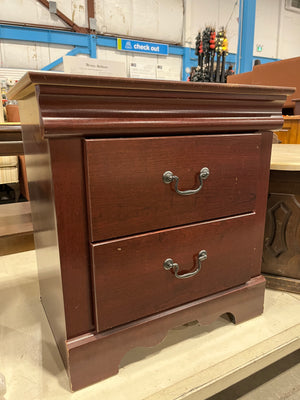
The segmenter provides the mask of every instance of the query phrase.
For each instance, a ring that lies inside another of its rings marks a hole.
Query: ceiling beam
[[[87,5],[88,19],[89,27],[90,31],[94,31],[96,29],[92,29],[90,21],[91,17],[93,20],[95,17],[95,0],[87,0]]]
[[[73,31],[80,33],[89,33],[89,29],[87,28],[81,27],[79,26],[74,22],[70,19],[63,13],[57,9],[56,14],[59,18],[72,28]],[[44,6],[49,9],[49,1],[47,0],[36,0]]]

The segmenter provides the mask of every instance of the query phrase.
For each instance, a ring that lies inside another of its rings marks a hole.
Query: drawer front
[[[176,228],[95,244],[91,244],[92,252],[96,318],[97,329],[101,331],[138,319],[241,284],[249,280],[262,256],[256,254],[256,242],[257,228],[255,213],[242,216],[228,218]],[[170,258],[178,265],[178,275],[195,272],[201,264],[201,269],[196,275],[183,279],[176,278],[173,268],[169,270],[164,269],[164,261]],[[200,250],[206,250],[207,258],[199,262],[198,257]]]
[[[109,139],[85,140],[87,185],[91,241],[98,241],[203,221],[249,212],[255,210],[257,178],[259,180],[259,165],[261,134],[251,134],[247,135],[224,135],[159,138]],[[182,191],[197,189],[200,185],[199,173],[205,167],[209,169],[209,176],[202,180],[203,186],[198,193],[187,195],[178,194],[175,190],[175,182],[168,184],[163,182],[163,173],[170,171],[179,178],[178,189]]]

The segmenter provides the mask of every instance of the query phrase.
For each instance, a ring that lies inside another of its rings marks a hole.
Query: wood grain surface
[[[300,294],[300,279],[294,279],[289,277],[274,275],[268,274],[264,274],[264,276],[266,280],[266,287],[271,289],[285,291]]]
[[[17,203],[5,204],[0,204],[0,237],[6,236],[17,235],[27,233],[33,233],[33,229],[30,202],[18,202]]]
[[[0,122],[0,156],[12,155],[16,155],[23,154],[24,152],[22,138],[22,130],[20,124],[5,123],[1,124]]]
[[[268,274],[297,279],[300,283],[300,171],[276,171],[271,171],[270,180],[270,192],[267,207],[267,211],[265,231],[262,271]],[[278,286],[274,278],[271,282]]]
[[[159,229],[249,212],[256,209],[256,188],[260,173],[259,166],[262,134],[252,135],[222,135],[161,138],[111,139],[86,140],[87,188],[88,194],[91,241],[96,241]],[[175,193],[174,183],[168,184],[163,183],[162,176],[165,171],[171,171],[179,177],[179,189],[183,190],[199,188],[199,173],[203,167],[209,167],[210,175],[203,183],[202,189],[196,194],[185,196]]]
[[[223,292],[218,293],[173,309],[169,312],[157,314],[106,332],[95,334],[90,334],[66,342],[68,352],[70,381],[72,391],[77,390],[109,377],[118,373],[120,361],[127,351],[138,346],[154,346],[163,340],[169,329],[197,319],[202,324],[210,324],[222,314],[229,313],[235,323],[239,323],[260,315],[263,311],[265,280],[261,275],[252,279],[245,284]]]
[[[82,140],[74,138],[70,140],[55,140],[49,141],[51,161],[54,202],[57,221],[57,231],[59,242],[59,250],[61,266],[61,274],[63,282],[66,320],[68,338],[82,334],[90,330],[94,329],[94,320],[92,304],[92,296],[88,234],[84,172],[83,149]]]
[[[37,261],[41,300],[44,308],[56,341],[66,366],[67,363],[65,341],[68,336],[66,331],[65,312],[58,243],[56,224],[55,206],[53,196],[53,192],[50,157],[48,143],[40,138],[39,116],[38,103],[36,98],[33,94],[27,98],[26,101],[19,104],[21,118],[23,122],[22,130],[27,173],[29,185],[31,210]]]
[[[260,276],[272,133],[264,130],[281,128],[283,121],[281,109],[286,97],[294,89],[215,84],[206,84],[66,75],[59,73],[29,72],[10,92],[9,97],[17,99],[20,109],[30,193],[42,301],[55,337],[69,373],[72,389],[76,390],[117,373],[120,360],[127,350],[135,346],[152,345],[163,339],[168,329],[186,322],[196,320],[206,324],[226,312],[233,314],[237,322],[259,315],[263,310],[264,279]],[[174,186],[162,183],[162,174],[168,169],[179,177],[179,190],[194,189],[200,184],[196,177],[205,165],[212,172],[197,196],[181,197],[174,191]],[[180,273],[194,270],[196,254],[204,248],[208,255],[199,274],[185,281],[176,279],[172,273],[163,269],[163,261],[169,257],[179,264]]]
[[[273,144],[272,146],[271,163],[271,167],[270,165],[271,170],[288,171],[300,171],[300,148],[299,144]]]
[[[250,279],[253,272],[255,257],[255,239],[256,233],[255,214],[245,216],[228,218],[206,223],[191,225],[113,241],[92,245],[94,285],[97,320],[97,329],[100,331],[138,319],[235,286],[242,284]],[[163,262],[168,258],[172,258],[179,266],[180,274],[191,272],[197,268],[197,255],[202,250],[207,250],[208,259],[203,261],[201,270],[196,276],[186,279],[177,279],[171,271],[166,271],[163,267]]]
[[[300,91],[300,80],[299,75],[300,57],[296,57],[269,63],[267,63],[255,66],[252,71],[240,74],[232,75],[228,77],[228,82],[231,84],[242,84],[265,85],[271,86],[275,85],[290,86],[290,89],[294,88],[293,92],[289,93],[286,101],[283,107],[294,107],[293,99],[299,97]]]
[[[119,137],[122,130],[122,136],[141,136],[154,135],[161,136],[163,131],[165,135],[214,132],[249,132],[264,129],[279,129],[283,122],[281,111],[286,95],[293,92],[292,88],[267,87],[247,85],[231,85],[161,81],[68,75],[64,74],[30,72],[20,80],[19,84],[10,91],[9,97],[20,100],[36,91],[39,98],[42,134],[44,138],[71,136],[85,136],[104,137],[108,135]]]
[[[296,110],[296,106],[294,111],[296,115],[285,115],[284,118],[284,124],[281,130],[276,131],[276,136],[277,134],[278,138],[282,144],[300,144],[300,100],[299,98],[297,103],[295,101],[295,104],[299,104],[299,111]]]

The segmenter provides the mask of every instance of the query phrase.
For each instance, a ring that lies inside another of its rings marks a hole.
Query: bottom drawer
[[[256,253],[256,234],[255,213],[241,216],[233,217],[164,230],[91,245],[92,251],[95,300],[96,322],[98,331],[102,331],[191,301],[238,285],[248,281],[260,258]],[[164,261],[170,258],[178,265],[178,279],[175,275],[174,268],[168,270],[164,269]],[[182,275],[195,272],[201,266],[200,271],[193,276],[182,279]],[[200,250],[205,250],[207,255],[206,260],[203,252],[199,262],[199,254]]]

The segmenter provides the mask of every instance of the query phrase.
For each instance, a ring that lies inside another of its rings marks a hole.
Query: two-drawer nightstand
[[[76,390],[117,373],[120,360],[129,349],[136,346],[151,346],[162,340],[170,328],[194,320],[208,324],[221,314],[229,313],[237,323],[262,313],[265,282],[260,274],[272,134],[269,130],[282,126],[281,106],[292,89],[281,88],[88,77],[49,73],[33,73],[29,72],[11,92],[10,97],[19,101],[40,279],[41,298],[55,337],[69,373],[72,389]]]

